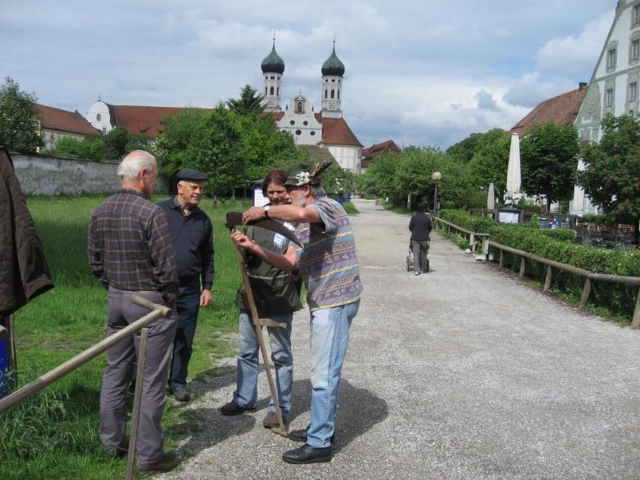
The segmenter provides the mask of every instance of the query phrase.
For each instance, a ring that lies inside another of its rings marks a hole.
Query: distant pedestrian
[[[306,443],[302,447],[284,452],[283,460],[291,464],[326,462],[331,460],[335,428],[335,416],[338,400],[341,371],[347,352],[350,326],[359,309],[362,287],[352,228],[346,212],[338,202],[328,197],[320,184],[320,175],[329,164],[317,164],[312,167],[302,165],[291,171],[285,185],[290,195],[292,204],[266,207],[254,207],[243,213],[243,224],[266,218],[298,223],[296,234],[304,245],[304,249],[298,248],[298,267],[307,291],[307,302],[310,312],[311,386],[311,422],[307,429],[291,431],[288,438]],[[258,255],[266,261],[288,272],[297,265],[282,255],[256,247],[246,241],[246,249]]]
[[[414,257],[414,271],[416,276],[428,272],[428,264],[427,257],[429,249],[430,235],[432,228],[432,221],[430,216],[425,213],[425,207],[424,203],[418,203],[416,212],[411,218],[409,224],[409,229],[411,232],[411,244]]]
[[[170,470],[178,464],[175,454],[165,453],[161,421],[166,400],[166,382],[172,343],[177,323],[175,308],[178,289],[178,272],[176,256],[170,240],[169,225],[162,209],[148,200],[152,195],[157,182],[157,165],[154,157],[145,151],[137,150],[127,155],[117,168],[122,187],[93,211],[88,227],[88,250],[89,264],[93,273],[108,290],[107,335],[113,335],[148,314],[149,310],[132,302],[130,297],[138,295],[152,302],[170,307],[173,314],[156,320],[150,327],[147,355],[144,369],[139,427],[137,440],[138,466],[141,470]],[[100,398],[100,437],[105,448],[118,456],[126,456],[129,442],[125,435],[127,421],[126,402],[126,389],[138,359],[140,336],[135,335],[121,341],[109,349]]]
[[[174,340],[171,364],[168,382],[171,391],[177,401],[191,401],[191,396],[187,388],[188,367],[193,350],[193,344],[198,320],[199,308],[208,306],[212,298],[211,290],[214,280],[214,261],[213,228],[209,216],[198,207],[203,195],[204,184],[207,179],[206,174],[190,169],[182,169],[176,174],[177,184],[177,195],[159,203],[168,220],[172,244],[177,256],[179,279],[179,290],[177,302],[178,325]]]

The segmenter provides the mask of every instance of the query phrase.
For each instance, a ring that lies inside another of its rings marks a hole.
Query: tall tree
[[[257,90],[248,85],[246,85],[242,88],[239,100],[231,98],[227,100],[226,105],[229,109],[243,116],[257,116],[263,113],[265,107],[262,105],[263,95],[258,94]]]
[[[28,94],[20,91],[19,84],[8,76],[0,89],[0,144],[10,149],[23,153],[34,153],[44,145],[40,132],[40,120],[39,113],[35,105],[37,101],[35,94]]]
[[[545,124],[536,124],[525,138],[521,142],[521,168],[522,188],[528,195],[544,195],[548,206],[557,201],[568,200],[572,199],[578,160],[579,143],[577,130],[572,126],[560,125],[549,122]]]
[[[635,225],[635,243],[639,244],[640,200],[640,124],[636,118],[626,115],[615,117],[608,115],[603,120],[601,124],[603,135],[600,143],[584,143],[581,154],[586,167],[583,172],[577,172],[578,184],[584,188],[585,192],[591,199],[592,203],[602,208],[605,214],[609,215],[619,223],[626,223]]]
[[[472,159],[469,165],[469,176],[471,184],[477,188],[488,188],[489,184],[493,181],[496,195],[504,202],[504,196],[506,192],[506,183],[510,142],[510,138],[503,129],[493,129],[484,134],[478,143]]]

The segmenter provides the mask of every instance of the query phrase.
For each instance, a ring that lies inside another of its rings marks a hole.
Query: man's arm
[[[297,206],[298,205],[271,205],[268,213],[268,217],[264,207],[252,207],[243,213],[242,220],[245,225],[251,222],[266,218],[271,218],[277,220],[294,223],[322,223],[322,220],[317,210],[313,208]]]
[[[208,230],[204,241],[201,248],[202,268],[201,276],[203,288],[200,297],[200,306],[206,306],[210,304],[211,300],[211,291],[214,280],[214,271],[215,273],[214,263],[213,226],[208,218]]]
[[[165,214],[160,207],[156,207],[153,211],[149,223],[149,251],[154,263],[154,275],[158,280],[165,302],[170,305],[174,306],[177,300],[178,288],[178,277],[177,258],[171,242],[169,227]]]
[[[104,276],[104,268],[101,251],[95,230],[95,221],[92,215],[89,222],[88,233],[88,263],[93,274],[104,286],[108,288],[108,284]]]

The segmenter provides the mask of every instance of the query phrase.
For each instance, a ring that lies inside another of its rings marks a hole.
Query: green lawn
[[[54,278],[55,288],[35,299],[15,314],[17,359],[19,371],[19,384],[25,384],[81,352],[103,338],[106,331],[106,292],[90,273],[86,257],[86,230],[90,213],[105,197],[61,197],[57,198],[29,198],[28,204],[44,247],[46,257]],[[103,454],[98,434],[99,422],[99,394],[105,357],[101,355],[12,410],[0,415],[0,479],[103,479],[124,478],[126,470],[126,460],[115,461]],[[249,206],[249,202],[220,202],[215,209],[212,201],[207,199],[200,204],[213,220],[216,271],[212,306],[201,310],[193,357],[190,366],[190,377],[216,375],[216,359],[234,356],[237,342],[226,340],[228,334],[237,330],[237,310],[235,306],[235,292],[241,280],[236,259],[224,224],[226,211],[241,211]],[[179,440],[171,427],[181,423],[169,401],[163,424],[173,435],[167,435],[168,448],[175,446]]]

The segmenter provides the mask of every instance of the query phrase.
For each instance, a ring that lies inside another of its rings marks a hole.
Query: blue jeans
[[[240,352],[237,358],[237,365],[236,378],[237,386],[233,396],[233,401],[242,407],[255,408],[257,401],[257,385],[259,369],[259,345],[251,315],[245,312],[241,312],[239,318],[239,334]],[[292,313],[285,314],[273,314],[269,316],[273,321],[286,324],[286,328],[267,327],[270,342],[271,358],[275,366],[277,391],[280,409],[283,416],[287,416],[290,412],[293,380],[293,363],[291,345]],[[275,403],[272,397],[269,406],[269,412],[275,412]]]
[[[349,330],[352,322],[357,313],[360,304],[360,300],[346,305],[325,309],[319,309],[311,312],[310,325],[310,357],[312,394],[311,399],[311,423],[307,436],[307,443],[314,447],[330,447],[330,439],[334,432],[335,426],[334,422],[339,392],[341,369],[345,359],[349,340]]]
[[[171,366],[168,383],[172,390],[179,386],[186,386],[189,362],[192,355],[192,347],[196,329],[199,310],[200,296],[200,287],[199,282],[188,285],[180,286],[176,307],[178,319],[178,325],[174,340]]]

